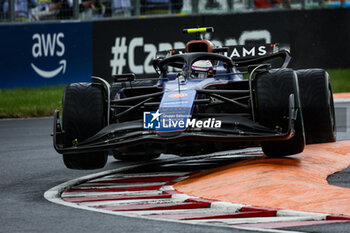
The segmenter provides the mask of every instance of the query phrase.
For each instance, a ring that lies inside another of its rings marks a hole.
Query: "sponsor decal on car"
[[[187,94],[185,93],[172,93],[174,94],[170,94],[169,97],[174,98],[179,98],[187,96]]]

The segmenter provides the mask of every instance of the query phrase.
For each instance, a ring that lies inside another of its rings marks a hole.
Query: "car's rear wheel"
[[[335,115],[333,97],[329,76],[325,70],[319,69],[308,69],[306,70],[298,70],[297,72],[299,83],[300,93],[303,115],[306,139],[307,144],[321,143],[332,142],[336,141],[335,124]]]
[[[71,147],[74,143],[78,142],[78,143],[94,135],[106,125],[106,119],[105,115],[106,111],[105,93],[103,87],[97,84],[87,83],[74,83],[66,87],[63,98],[63,102],[62,125],[64,133],[63,136],[64,147]],[[67,168],[74,169],[96,169],[104,167],[107,161],[107,152],[93,152],[89,153],[69,154],[63,154],[63,161]]]
[[[270,157],[281,157],[300,153],[303,151],[305,144],[305,137],[303,123],[302,111],[300,101],[297,75],[292,69],[275,69],[257,74],[255,80],[256,109],[257,121],[262,125],[272,128],[279,127],[282,131],[288,128],[289,104],[289,98],[291,94],[294,94],[294,104],[297,109],[297,116],[294,123],[295,133],[291,139],[284,141],[265,141],[261,143],[262,149],[265,154]]]

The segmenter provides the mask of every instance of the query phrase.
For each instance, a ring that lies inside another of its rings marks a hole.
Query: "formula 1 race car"
[[[184,33],[196,33],[197,39],[187,43],[184,49],[159,52],[153,61],[153,65],[158,75],[157,79],[136,79],[134,74],[115,75],[112,86],[102,78],[93,77],[91,83],[74,83],[67,86],[63,98],[63,112],[61,120],[57,109],[54,116],[54,146],[57,152],[63,154],[63,161],[69,169],[95,169],[103,167],[106,163],[108,154],[112,153],[115,158],[121,160],[149,160],[159,157],[161,153],[167,153],[188,156],[255,146],[260,146],[267,157],[282,157],[302,152],[306,143],[319,143],[335,141],[335,120],[333,98],[329,76],[327,72],[321,69],[295,70],[287,68],[290,58],[289,52],[285,50],[268,52],[267,55],[242,58],[233,58],[227,55],[229,50],[242,48],[236,45],[230,48],[217,48],[209,41],[201,39],[201,32],[212,32],[213,28],[184,29]],[[277,44],[268,44],[268,48],[276,48]]]

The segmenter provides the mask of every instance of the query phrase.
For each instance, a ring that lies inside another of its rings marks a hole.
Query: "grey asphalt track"
[[[61,158],[53,149],[50,134],[52,130],[52,118],[41,118],[37,119],[0,120],[0,219],[0,232],[74,232],[78,233],[97,232],[212,232],[252,232],[218,227],[196,226],[178,223],[171,223],[137,219],[115,216],[75,209],[54,204],[44,199],[43,195],[45,191],[57,185],[69,180],[97,172],[121,167],[133,163],[118,162],[110,158],[107,166],[103,169],[92,171],[77,171],[66,169],[63,164]],[[300,230],[308,232],[348,232],[350,228],[350,223],[344,224],[331,224],[319,226],[295,227],[287,230]],[[345,187],[349,187],[349,168],[344,171],[338,173],[328,181],[335,185],[340,184]],[[350,125],[346,116],[345,117],[346,123],[340,139],[346,139],[349,131],[347,125]],[[169,157],[163,156],[159,159],[165,159]]]
[[[50,134],[52,130],[52,118],[46,119],[6,120],[0,120],[0,140],[1,144],[0,151],[1,177],[0,182],[0,232],[50,232],[54,233],[71,232],[79,233],[96,232],[143,232],[147,233],[166,232],[250,232],[217,227],[198,226],[176,223],[168,223],[155,221],[135,219],[124,217],[114,216],[70,208],[48,202],[43,196],[44,192],[53,187],[66,181],[96,172],[117,168],[132,164],[123,162],[113,162],[112,157],[105,168],[92,171],[77,171],[66,169],[63,164],[61,158],[53,149]]]

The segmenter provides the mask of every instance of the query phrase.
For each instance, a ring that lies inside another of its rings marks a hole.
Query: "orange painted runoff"
[[[306,146],[304,152],[300,154],[278,159],[262,157],[263,156],[235,163],[219,168],[195,174],[183,181],[176,184],[175,188],[179,191],[190,195],[248,205],[273,208],[324,213],[350,215],[350,189],[329,185],[327,181],[328,176],[349,166],[350,164],[350,141],[342,141],[340,142],[310,145]]]
[[[334,93],[333,96],[334,99],[344,99],[342,98],[346,99],[344,98],[350,98],[350,93]]]

